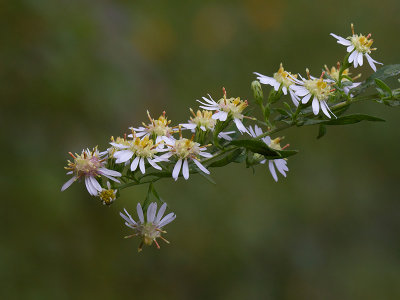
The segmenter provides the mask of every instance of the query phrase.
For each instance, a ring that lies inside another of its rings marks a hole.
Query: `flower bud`
[[[263,102],[263,93],[261,85],[259,81],[256,80],[251,83],[251,88],[253,92],[254,97],[256,101],[258,104],[262,104]]]

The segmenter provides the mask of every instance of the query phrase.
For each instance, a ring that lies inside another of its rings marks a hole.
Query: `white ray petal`
[[[128,161],[133,156],[133,152],[130,150],[124,150],[120,151],[116,151],[118,152],[114,153],[114,157],[117,158],[116,163],[122,163]]]
[[[102,191],[102,188],[98,181],[96,180],[94,176],[89,176],[89,180],[91,181],[92,185],[95,189],[96,190],[100,192]]]
[[[348,59],[348,62],[351,63],[353,62],[358,52],[355,50],[350,54],[350,55]]]
[[[136,170],[138,166],[140,158],[141,157],[136,157],[132,162],[130,168],[132,172]]]
[[[154,222],[156,224],[160,221],[166,209],[167,205],[165,202],[160,208],[157,214],[157,216]]]
[[[142,174],[145,174],[145,158],[143,157],[142,156],[139,162],[139,167]]]
[[[130,215],[126,210],[125,208],[124,210],[126,214],[125,216],[121,211],[120,214],[120,215],[124,220],[133,225],[136,225],[136,223]]]
[[[362,66],[363,64],[363,54],[361,53],[359,53],[358,58],[358,62],[359,66]]]
[[[250,136],[255,137],[257,136],[255,132],[251,126],[248,127],[248,132]]]
[[[197,124],[191,123],[188,123],[184,124],[180,124],[183,128],[191,130],[196,128],[197,126]]]
[[[218,137],[224,139],[228,141],[232,141],[232,138],[228,135],[236,132],[234,131],[231,131],[227,132],[220,132],[218,135]]]
[[[325,105],[327,109],[331,114],[332,115],[336,118],[337,118],[334,113],[330,110],[329,106],[324,100],[324,105]],[[330,115],[329,118],[331,118]]]
[[[97,191],[96,190],[93,186],[89,178],[90,178],[89,176],[87,177],[85,177],[85,184],[88,191],[90,195],[96,196],[97,195]]]
[[[99,170],[101,174],[106,175],[118,177],[119,177],[123,175],[119,172],[112,170],[107,169],[103,167],[104,168],[100,168]]]
[[[139,202],[137,205],[137,212],[139,219],[141,223],[144,223],[144,217],[142,208]]]
[[[147,160],[152,167],[158,170],[162,170],[163,169],[152,160],[154,159],[147,158]]]
[[[302,87],[298,89],[297,89],[295,93],[297,96],[301,97],[305,96],[311,92],[307,89],[303,87]]]
[[[356,54],[354,57],[354,63],[353,61],[354,65],[354,68],[357,68],[358,66],[358,59],[359,55],[363,55],[362,54],[356,51],[353,51],[357,53]]]
[[[207,174],[210,174],[210,171],[205,168],[198,160],[194,159],[192,159],[193,161],[201,171]]]
[[[179,173],[181,169],[182,163],[182,159],[179,159],[175,165],[172,173],[172,176],[176,182],[177,178],[178,180]]]
[[[236,125],[238,129],[241,133],[245,132],[248,133],[247,129],[245,127],[240,119],[236,118],[235,117],[234,122]]]
[[[326,107],[326,105],[327,105],[325,101],[321,101],[321,108],[324,114],[329,118],[330,118],[330,116]]]
[[[223,121],[225,121],[227,119],[228,113],[224,111],[219,111],[214,114],[213,113],[212,119]]]
[[[200,153],[199,151],[199,155],[203,157],[210,158],[214,156],[210,153],[201,151]]]
[[[254,131],[257,137],[258,136],[260,135],[263,134],[263,132],[261,128],[259,126],[255,125],[254,130]]]
[[[158,225],[159,229],[160,228],[168,224],[173,221],[176,217],[177,216],[173,213],[170,213],[164,217],[160,222]]]
[[[312,102],[312,107],[314,115],[317,115],[319,112],[320,104],[319,106],[319,101],[315,95]]]
[[[102,175],[111,180],[115,182],[120,183],[120,181],[113,177],[105,174],[102,174]]]
[[[149,206],[147,212],[147,222],[152,223],[153,223],[156,213],[157,208],[157,204],[156,202],[152,202]]]
[[[308,102],[310,99],[312,95],[310,94],[306,95],[306,96],[302,98],[302,103],[304,104],[308,103]]]
[[[351,42],[348,40],[335,34],[331,33],[330,35],[337,39],[337,43],[347,46],[351,45]]]
[[[348,46],[346,50],[347,50],[348,53],[352,52],[354,49],[355,48],[354,45],[349,45],[351,46]]]
[[[61,191],[64,191],[65,190],[75,182],[77,178],[78,177],[74,176],[65,183],[64,184],[61,189]]]
[[[279,172],[285,177],[286,177],[285,169],[286,165],[286,161],[283,159],[278,159],[274,160],[275,165]]]
[[[186,181],[189,177],[189,170],[187,158],[186,158],[183,163],[182,172],[184,178]]]
[[[299,103],[299,99],[291,88],[289,88],[289,93],[292,100],[293,104],[297,107]]]
[[[277,183],[278,179],[275,169],[272,159],[271,161],[270,159],[269,164],[269,169],[272,176]]]

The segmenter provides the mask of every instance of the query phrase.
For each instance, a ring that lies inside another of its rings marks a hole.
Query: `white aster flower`
[[[92,151],[88,149],[82,151],[81,155],[69,153],[75,161],[72,162],[68,160],[68,166],[64,169],[69,170],[68,175],[73,175],[73,177],[69,180],[62,186],[61,191],[63,191],[69,187],[72,183],[79,179],[84,178],[86,187],[88,191],[91,195],[96,196],[103,190],[96,178],[102,175],[114,181],[119,183],[119,181],[113,177],[120,177],[122,173],[112,170],[110,170],[104,167],[106,158],[102,158],[96,146]]]
[[[137,137],[149,136],[150,138],[154,136],[156,137],[156,143],[158,143],[162,140],[164,136],[169,137],[176,132],[175,127],[168,127],[172,120],[168,120],[166,116],[165,110],[162,115],[157,119],[153,119],[150,115],[149,111],[146,112],[150,121],[150,124],[146,125],[144,122],[142,127],[134,128],[130,127],[131,130],[136,132]],[[133,137],[131,133],[128,137]]]
[[[327,74],[336,82],[340,81],[339,80],[340,62],[337,63],[337,68],[334,66],[330,67],[332,68],[330,70],[325,64],[325,69]],[[347,85],[343,86],[343,91],[344,89],[345,94],[349,95],[350,90],[360,85],[362,83],[360,82],[353,82],[349,85]],[[342,75],[349,76],[352,74],[349,71],[349,69],[345,69],[344,71],[343,69]],[[351,81],[345,77],[342,77],[341,82],[345,82],[349,83]],[[359,73],[358,75],[350,79],[355,80],[362,76]],[[331,82],[328,78],[326,81]]]
[[[256,72],[253,73],[259,76],[257,78],[260,82],[260,83],[269,85],[273,87],[274,87],[275,92],[276,90],[277,92],[282,84],[282,91],[286,96],[288,91],[295,106],[297,107],[299,103],[299,99],[298,98],[292,89],[293,83],[291,79],[291,77],[297,78],[297,75],[294,75],[289,72],[285,71],[281,62],[279,70],[275,73],[274,73],[273,77],[266,76]]]
[[[222,122],[227,121],[228,117],[232,118],[238,129],[242,133],[248,131],[243,124],[242,121],[245,116],[242,113],[243,111],[248,105],[247,101],[243,101],[238,98],[227,98],[225,89],[223,89],[224,93],[224,97],[217,102],[212,99],[209,94],[209,99],[205,97],[201,98],[205,101],[196,100],[203,105],[199,107],[207,110],[216,111],[216,113],[211,117],[216,120],[220,120]]]
[[[376,48],[371,48],[373,41],[370,37],[371,37],[371,33],[366,36],[359,34],[355,34],[353,24],[351,24],[352,36],[344,38],[332,33],[330,35],[337,39],[337,43],[342,45],[347,46],[347,52],[351,53],[348,59],[348,63],[352,63],[356,69],[358,65],[363,66],[363,57],[365,56],[369,64],[374,71],[376,71],[376,67],[375,64],[383,64],[372,59],[370,55],[371,51],[376,50]]]
[[[109,181],[107,181],[107,189],[102,188],[102,189],[99,193],[98,191],[98,196],[104,205],[109,205],[113,203],[116,199],[117,190],[111,189],[111,186]]]
[[[312,109],[315,116],[320,112],[320,108],[325,115],[329,118],[331,118],[330,114],[334,115],[326,102],[333,93],[333,91],[330,86],[331,82],[323,79],[324,71],[319,79],[318,79],[309,75],[308,69],[306,69],[307,73],[308,79],[306,79],[300,76],[301,80],[292,77],[292,80],[297,84],[292,86],[292,88],[295,92],[298,97],[302,97],[301,102],[304,104],[308,103],[309,100],[312,99]]]
[[[214,131],[217,120],[212,118],[213,114],[211,111],[204,110],[202,111],[198,110],[196,114],[194,112],[190,107],[190,111],[194,117],[190,117],[190,119],[188,123],[180,124],[183,128],[190,130],[194,133],[196,131],[196,127],[205,132],[209,130]],[[217,137],[230,141],[233,139],[228,135],[235,133],[235,131],[230,131],[226,132],[220,132]]]
[[[213,130],[215,126],[216,122],[216,120],[212,118],[213,113],[211,112],[213,111],[204,110],[202,111],[198,110],[195,115],[195,113],[190,107],[190,111],[193,116],[194,117],[190,117],[190,120],[185,124],[180,124],[182,127],[190,130],[194,130],[199,127],[202,131]]]
[[[157,237],[169,244],[167,240],[161,236],[162,233],[166,233],[166,231],[162,230],[163,227],[171,222],[176,218],[175,214],[171,212],[163,218],[162,218],[167,206],[165,202],[162,206],[161,206],[157,214],[157,203],[153,202],[148,206],[147,213],[145,218],[141,205],[138,202],[137,209],[137,213],[140,221],[134,221],[130,214],[124,209],[125,215],[120,211],[120,216],[126,221],[125,225],[134,230],[134,234],[124,237],[127,238],[137,236],[141,238],[142,240],[138,249],[139,253],[142,249],[143,244],[151,246],[150,245],[154,242],[159,250],[160,247],[157,241]]]
[[[172,137],[166,140],[166,144],[170,150],[159,158],[163,160],[168,160],[171,156],[175,156],[178,159],[173,169],[172,176],[176,182],[178,178],[182,168],[182,176],[187,180],[189,177],[189,164],[188,160],[193,161],[198,168],[203,172],[207,174],[211,173],[201,164],[199,156],[200,157],[212,158],[212,154],[205,152],[205,148],[209,145],[202,146],[198,143],[188,139],[180,137],[181,138],[177,140]]]
[[[154,144],[152,139],[149,138],[149,135],[146,135],[141,139],[135,136],[135,131],[134,134],[134,139],[130,141],[126,144],[122,144],[110,143],[115,147],[119,149],[118,151],[114,153],[114,158],[116,158],[116,163],[127,163],[134,155],[134,158],[131,163],[130,168],[132,172],[139,168],[142,174],[145,174],[145,160],[154,168],[161,171],[161,167],[155,163],[160,161],[158,156],[156,154],[162,151],[167,151],[167,149],[164,150],[160,149],[159,144]]]
[[[285,177],[286,177],[286,171],[288,171],[289,170],[287,166],[287,160],[285,159],[275,159],[273,160],[268,160],[268,163],[269,169],[272,176],[276,182],[278,181],[278,177],[275,169]],[[287,145],[283,148],[281,148],[280,144],[281,138],[277,138],[273,140],[268,136],[262,138],[261,139],[266,145],[275,150],[281,150],[287,147],[289,145]],[[262,134],[263,134],[263,132],[261,128],[256,125],[255,124],[254,129],[250,126],[249,127],[249,134],[254,138]],[[266,159],[259,162],[263,164],[267,162],[267,160]]]
[[[109,158],[114,158],[114,154],[118,151],[120,150],[121,146],[129,146],[130,141],[127,140],[125,134],[124,138],[118,137],[115,140],[113,136],[111,136],[111,143],[110,141],[111,147],[107,149],[107,153]]]

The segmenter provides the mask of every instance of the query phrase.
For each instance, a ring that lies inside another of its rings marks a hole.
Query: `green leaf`
[[[275,150],[280,154],[280,158],[286,158],[297,154],[298,152],[298,150]],[[267,156],[266,158],[268,158]]]
[[[150,199],[151,193],[153,187],[153,183],[150,183],[149,186],[147,194],[145,199],[143,203],[142,204],[142,208],[144,216],[147,216],[146,212],[147,212],[148,207],[150,203]]]
[[[261,154],[265,156],[275,157],[279,158],[280,156],[277,151],[270,148],[263,142],[260,140],[251,139],[247,139],[245,140],[235,140],[230,142],[231,145],[233,145],[245,148],[248,150],[252,151],[252,152]]]
[[[375,80],[375,84],[383,91],[387,93],[387,95],[392,95],[392,91],[390,87],[385,84],[382,80],[376,78]]]
[[[352,114],[354,115],[349,115],[336,118],[338,119],[325,120],[321,120],[309,119],[305,121],[303,125],[313,125],[317,124],[332,125],[341,125],[354,124],[362,121],[366,121],[381,122],[386,120],[380,118],[368,115],[362,114]]]
[[[237,163],[241,163],[245,161],[247,156],[247,151],[245,150],[232,162]]]
[[[243,152],[243,150],[239,148],[229,153],[221,159],[213,162],[212,163],[207,166],[209,167],[222,167],[230,163],[235,161]]]
[[[334,109],[333,110],[333,111],[336,116],[340,116],[341,115],[345,112],[347,111],[350,106],[350,104],[346,104],[338,108]]]
[[[317,138],[318,139],[322,138],[326,133],[327,131],[326,126],[324,124],[320,124],[319,126],[319,130]]]
[[[282,115],[287,116],[291,115],[285,110],[280,108],[274,108],[274,111],[278,112]]]
[[[400,64],[396,64],[392,65],[387,65],[381,68],[376,72],[371,75],[370,77],[365,80],[365,82],[350,91],[350,93],[354,95],[354,96],[359,94],[369,87],[376,85],[376,83],[375,79],[384,80],[384,79],[396,76],[400,74]]]
[[[245,148],[250,151],[264,155],[266,159],[272,159],[283,158],[291,156],[296,154],[299,152],[296,150],[276,150],[269,147],[262,141],[260,140],[250,139],[252,140],[236,140],[229,143],[233,145]]]
[[[151,191],[154,196],[160,203],[164,203],[164,202],[160,197],[157,192],[155,188],[154,189],[154,185],[155,184],[151,183]]]
[[[207,174],[202,172],[202,171],[197,172],[202,176],[208,181],[213,184],[217,184],[216,183],[212,178],[211,176]]]
[[[287,111],[291,112],[292,111],[290,105],[286,102],[283,103],[283,104],[285,107]]]

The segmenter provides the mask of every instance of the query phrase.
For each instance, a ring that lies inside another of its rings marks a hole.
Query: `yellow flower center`
[[[85,151],[80,155],[76,155],[74,159],[74,162],[68,162],[68,167],[65,169],[72,170],[78,177],[87,175],[90,176],[97,176],[98,174],[98,169],[102,166],[102,162],[98,156],[98,153],[95,151],[91,152]]]
[[[351,42],[354,46],[357,51],[363,53],[363,54],[368,53],[368,54],[371,53],[371,46],[373,42],[373,40],[368,38],[368,36],[365,36],[361,34],[360,35],[356,34],[352,34],[354,35],[350,37],[349,38]]]
[[[158,228],[152,223],[146,223],[142,225],[140,229],[140,235],[144,237],[143,238],[144,244],[149,245],[151,245],[155,239],[161,236],[161,232],[159,230],[155,230]]]
[[[149,136],[145,136],[143,139],[137,138],[134,139],[131,145],[131,151],[135,153],[136,157],[137,156],[148,158],[152,158],[157,151],[155,145],[153,144],[153,140],[150,139]]]
[[[289,79],[290,77],[288,76],[294,76],[292,77],[297,78],[297,74],[295,75],[293,75],[289,72],[285,71],[281,62],[278,72],[274,73],[274,79],[285,86],[285,87],[289,87],[289,86],[294,83]]]
[[[305,80],[304,86],[309,90],[312,95],[316,96],[318,100],[322,101],[328,99],[331,94],[332,94],[330,85],[321,78],[318,79],[313,79]]]
[[[154,134],[157,136],[169,136],[174,131],[168,126],[171,122],[171,120],[167,120],[167,118],[163,115],[162,115],[157,119],[151,119],[150,117],[151,122],[152,123],[147,125],[143,124],[147,129],[150,134]]]
[[[337,81],[339,80],[339,72],[340,70],[333,66],[330,70],[326,67],[327,72],[329,76],[333,79]],[[350,76],[349,69],[345,69],[342,73],[342,75],[345,75]],[[348,81],[348,79],[346,78],[342,78],[342,81]]]
[[[212,113],[213,112],[204,110],[202,111],[198,110],[196,114],[192,111],[195,117],[191,118],[193,117],[190,118],[192,122],[198,126],[203,126],[207,129],[211,129],[214,128],[216,121],[217,120],[212,119]]]
[[[174,148],[173,150],[178,157],[178,158],[183,159],[188,157],[189,156],[194,156],[198,154],[200,150],[199,145],[201,145],[197,143],[185,138],[181,138],[180,140],[176,140],[175,143]]]
[[[282,150],[281,146],[280,145],[280,141],[283,140],[279,137],[274,139],[272,139],[270,144],[269,147],[275,150]]]
[[[248,105],[247,101],[241,101],[239,97],[237,98],[228,98],[224,97],[218,101],[218,103],[221,109],[222,110],[231,114],[233,118],[237,118],[242,119],[243,117],[242,112]]]
[[[112,189],[103,189],[99,194],[100,199],[102,200],[104,204],[109,205],[116,199],[116,191]]]

